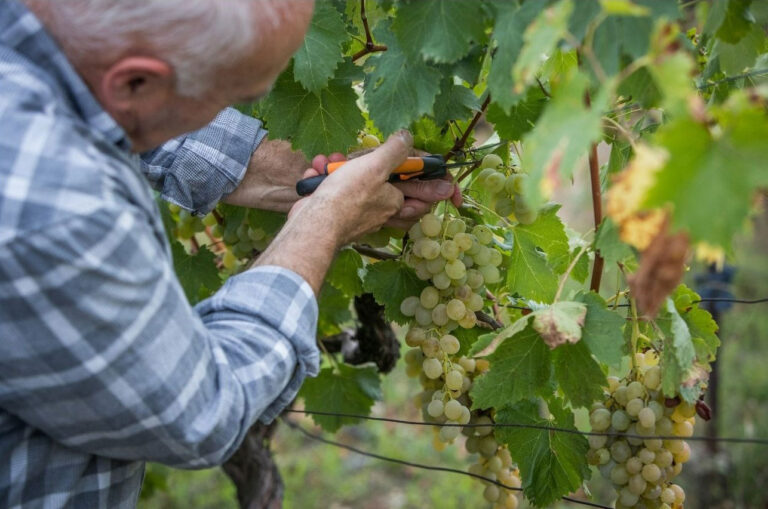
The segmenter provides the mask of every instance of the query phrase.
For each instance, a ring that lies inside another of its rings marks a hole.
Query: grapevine
[[[767,187],[768,91],[758,65],[768,59],[767,12],[742,1],[707,2],[603,1],[382,0],[318,0],[308,39],[265,99],[248,110],[264,121],[271,137],[288,140],[307,156],[372,149],[398,129],[410,129],[416,149],[467,165],[450,176],[461,188],[464,204],[438,203],[407,232],[384,228],[339,251],[319,296],[318,341],[338,334],[355,322],[352,301],[365,293],[383,307],[386,320],[405,327],[405,370],[423,389],[413,399],[424,421],[432,425],[435,449],[462,444],[473,459],[468,471],[516,489],[535,507],[549,507],[599,477],[614,487],[616,508],[683,508],[687,496],[680,476],[685,462],[696,460],[684,439],[692,435],[707,392],[707,377],[718,350],[717,325],[682,281],[694,252],[719,265],[756,207],[758,191]],[[247,269],[281,229],[285,215],[225,205],[200,218],[174,205],[162,207],[179,275],[190,302],[213,294],[226,278]],[[353,366],[328,353],[317,378],[306,380],[299,397],[305,408],[332,415],[313,414],[314,421],[330,433],[360,420],[349,416],[369,414],[380,393],[381,374],[371,365]],[[516,508],[521,494],[486,482],[477,495],[495,507]],[[596,221],[586,228],[560,206],[584,204],[584,215]],[[546,433],[547,427],[574,431],[570,434]],[[503,421],[532,427],[492,427]],[[589,415],[588,424],[575,419],[581,410]],[[578,431],[606,432],[585,438]]]

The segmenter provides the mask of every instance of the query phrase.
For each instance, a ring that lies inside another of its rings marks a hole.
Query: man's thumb
[[[371,153],[361,157],[367,160],[370,170],[384,181],[388,178],[394,168],[395,168],[405,161],[412,149],[413,141],[411,134],[407,131],[403,130],[392,134],[382,145],[378,147]]]

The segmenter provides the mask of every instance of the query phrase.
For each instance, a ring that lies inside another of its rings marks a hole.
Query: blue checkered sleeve
[[[64,445],[88,453],[125,460],[148,460],[191,469],[219,464],[232,454],[255,419],[270,421],[294,397],[305,376],[317,374],[318,356],[314,340],[317,309],[312,289],[298,275],[278,267],[259,267],[231,278],[219,292],[193,309],[188,305],[164,249],[141,211],[123,205],[105,206],[26,235],[3,247],[0,259],[0,315],[4,331],[0,347],[0,407]]]
[[[233,108],[227,108],[218,114],[212,123],[200,130],[167,142],[160,147],[142,155],[142,168],[153,187],[161,192],[163,198],[197,214],[204,214],[212,210],[221,199],[235,190],[243,178],[252,154],[268,134],[260,121],[239,112]]]

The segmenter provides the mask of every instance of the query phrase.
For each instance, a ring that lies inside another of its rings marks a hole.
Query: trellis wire
[[[763,298],[753,299],[722,298],[704,298],[690,302],[691,304],[695,304],[711,302],[719,302],[745,304],[753,304],[768,303],[768,297]],[[511,304],[507,304],[505,307],[513,309],[517,309],[527,311],[533,311],[529,307]],[[614,307],[630,307],[630,304],[618,304]]]
[[[297,430],[310,439],[354,452],[361,455],[406,466],[433,471],[438,471],[462,475],[478,479],[498,486],[511,491],[522,492],[521,488],[509,486],[499,481],[481,475],[466,471],[452,468],[421,464],[364,451],[353,446],[339,442],[334,441],[308,431],[296,423],[288,419],[282,418],[282,421],[291,428]],[[567,501],[577,504],[603,509],[613,509],[610,506],[565,496],[561,499]]]
[[[758,445],[768,445],[768,438],[726,437],[692,436],[686,437],[659,435],[650,436],[619,432],[603,432],[587,431],[543,425],[516,423],[493,423],[485,424],[469,423],[464,425],[457,423],[431,423],[423,421],[414,421],[392,418],[368,416],[363,415],[309,410],[286,409],[285,412],[304,414],[365,420],[420,426],[429,426],[473,428],[489,427],[500,428],[516,428],[565,433],[586,436],[601,436],[645,439],[680,440],[710,442],[740,443]]]

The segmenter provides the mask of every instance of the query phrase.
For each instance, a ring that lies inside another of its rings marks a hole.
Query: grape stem
[[[380,260],[395,260],[400,258],[400,255],[384,251],[379,250],[366,246],[356,244],[352,246],[354,250],[363,255],[372,258]]]
[[[200,245],[199,244],[194,236],[193,235],[190,239],[190,243],[191,247],[190,251],[192,255],[194,255],[198,253],[200,249]]]
[[[365,9],[365,0],[361,0],[361,5],[360,9],[361,17],[366,37],[365,47],[352,56],[352,60],[356,61],[371,53],[387,51],[387,46],[374,43]]]
[[[472,119],[464,132],[461,138],[456,141],[450,151],[447,152],[444,157],[446,160],[463,150],[467,143],[470,135],[478,123],[488,107],[491,100],[490,93],[482,104],[480,109]],[[471,169],[464,174],[471,173]],[[464,176],[463,174],[459,179],[459,182]]]
[[[334,367],[334,371],[339,372],[340,372],[339,366],[336,359],[335,358],[328,350],[322,340],[318,340],[317,343],[322,351],[327,356],[331,363]]]
[[[586,246],[582,246],[581,248],[569,265],[561,278],[558,288],[554,297],[553,304],[558,302],[564,288],[565,284],[574,268],[581,257],[586,251]]]
[[[602,222],[603,218],[602,213],[602,200],[598,160],[597,149],[597,144],[592,144],[589,156],[590,177],[591,185],[595,230],[597,230]],[[599,293],[604,264],[604,259],[596,251],[594,260],[590,288],[594,292]],[[589,101],[589,94],[586,99]]]

